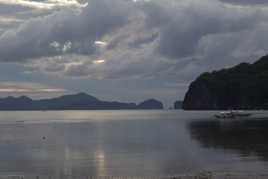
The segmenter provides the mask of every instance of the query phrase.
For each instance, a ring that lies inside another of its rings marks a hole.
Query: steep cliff
[[[262,109],[267,107],[268,101],[268,56],[265,56],[253,64],[243,63],[231,68],[218,71],[214,71],[210,73],[205,73],[201,75],[193,82],[191,84],[188,91],[185,96],[183,104],[183,109],[190,110],[203,110],[236,109]]]

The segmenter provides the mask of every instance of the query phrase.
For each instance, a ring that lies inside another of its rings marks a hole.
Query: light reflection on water
[[[57,112],[0,112],[0,175],[11,174],[65,176],[150,176],[181,174],[206,170],[216,171],[263,172],[268,171],[268,143],[266,139],[268,135],[268,121],[264,118],[233,122],[220,122],[211,118],[213,112],[156,111],[61,111]],[[267,113],[263,113],[257,117],[264,117]]]

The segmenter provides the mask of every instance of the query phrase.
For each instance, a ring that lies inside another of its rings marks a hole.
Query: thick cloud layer
[[[95,40],[116,27],[123,24],[126,20],[127,14],[126,14],[126,9],[121,10],[118,6],[118,8],[111,6],[114,3],[102,0],[95,0],[90,2],[90,5],[82,10],[80,9],[74,9],[76,10],[67,9],[59,11],[47,16],[31,19],[22,24],[19,28],[10,30],[7,31],[0,36],[0,45],[1,61],[14,61],[19,62],[31,59],[68,53],[87,54],[92,54],[95,50],[93,45]],[[13,53],[15,49],[17,53]]]
[[[99,81],[99,87],[110,86],[110,81],[121,85],[126,80],[140,83],[141,94],[145,95],[145,91],[150,91],[154,94],[165,96],[165,92],[182,99],[188,84],[200,73],[230,66],[245,61],[251,62],[268,53],[267,46],[268,39],[266,35],[268,31],[268,7],[257,5],[265,3],[264,1],[255,1],[254,6],[249,6],[253,1],[219,0],[204,0],[200,1],[190,0],[142,0],[138,1],[126,0],[110,0],[68,1],[64,0],[39,2],[47,5],[57,2],[58,7],[53,9],[38,9],[38,15],[33,15],[37,8],[30,10],[33,18],[19,19],[16,15],[12,17],[23,21],[17,23],[16,27],[7,27],[0,36],[0,62],[20,64],[25,73],[40,76],[46,76],[46,80],[55,77],[66,80],[73,84],[75,80]],[[144,80],[151,82],[149,86],[144,84]],[[67,4],[72,2],[72,9]],[[59,3],[67,5],[59,7]],[[65,87],[69,83],[64,81]],[[25,8],[20,10],[24,12]]]
[[[245,5],[268,5],[268,2],[265,0],[220,0],[223,2],[232,3],[230,4]]]

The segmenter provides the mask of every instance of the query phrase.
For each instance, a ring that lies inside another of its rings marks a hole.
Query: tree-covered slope
[[[256,62],[252,64],[242,63],[234,67],[200,75],[194,82],[192,82],[186,95],[183,104],[183,109],[190,110],[206,110],[229,109],[255,109],[266,108],[268,101],[268,56],[264,56]]]

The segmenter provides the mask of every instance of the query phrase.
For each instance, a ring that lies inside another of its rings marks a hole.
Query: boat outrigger
[[[235,111],[231,110],[231,111],[220,112],[219,114],[214,115],[216,118],[221,119],[228,119],[243,118],[249,117],[253,114],[252,113],[241,111]]]

